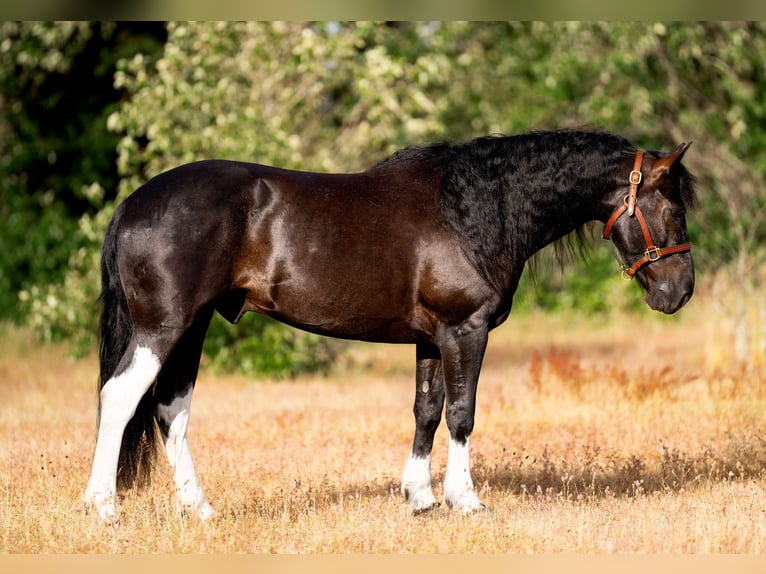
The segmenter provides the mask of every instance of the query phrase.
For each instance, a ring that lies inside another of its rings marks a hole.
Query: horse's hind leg
[[[136,412],[140,402],[155,381],[160,370],[163,358],[172,346],[173,338],[141,336],[140,332],[134,334],[114,373],[101,389],[100,398],[99,428],[91,475],[83,499],[87,507],[94,507],[102,520],[111,521],[117,519],[117,511],[115,501],[118,466],[123,437],[127,425]]]
[[[402,492],[415,514],[429,511],[439,505],[432,492],[431,471],[431,455],[435,433],[441,419],[445,393],[439,351],[434,347],[418,344],[417,349],[416,385],[414,408],[416,426],[412,450],[407,462],[402,479]]]
[[[174,472],[174,478],[178,508],[180,512],[191,511],[205,521],[215,513],[207,501],[195,469],[187,434],[192,394],[198,371],[203,341],[211,316],[211,312],[202,317],[184,336],[174,349],[159,375],[157,388],[158,400],[156,414],[169,463]]]

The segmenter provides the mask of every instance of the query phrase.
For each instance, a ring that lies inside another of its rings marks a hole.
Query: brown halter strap
[[[642,181],[642,175],[641,168],[643,156],[643,151],[637,151],[633,169],[629,175],[630,189],[629,194],[625,197],[624,202],[611,216],[605,226],[602,238],[606,240],[610,239],[613,226],[618,219],[625,213],[630,217],[635,216],[641,228],[647,247],[643,257],[637,261],[629,268],[626,263],[621,262],[620,264],[624,277],[630,280],[640,268],[647,264],[673,254],[691,250],[691,246],[689,242],[673,246],[660,248],[654,245],[647,223],[637,203],[637,194],[638,188]]]

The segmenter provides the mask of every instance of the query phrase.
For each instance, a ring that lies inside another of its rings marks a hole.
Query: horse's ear
[[[692,142],[680,144],[675,150],[665,155],[653,163],[649,176],[647,179],[652,182],[656,182],[661,177],[669,173],[673,165],[681,160],[688,149],[691,146]]]

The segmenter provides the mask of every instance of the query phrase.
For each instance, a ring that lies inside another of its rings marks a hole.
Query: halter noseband
[[[610,240],[613,225],[626,211],[629,217],[635,216],[641,228],[647,247],[643,257],[629,267],[616,252],[624,278],[631,280],[637,271],[645,265],[656,261],[662,258],[673,254],[691,250],[691,243],[687,242],[675,246],[659,248],[654,245],[647,223],[637,203],[637,195],[638,187],[642,181],[642,175],[641,168],[643,156],[643,151],[637,151],[633,169],[629,175],[630,189],[629,194],[625,197],[624,202],[611,216],[605,226],[602,238],[606,240]]]

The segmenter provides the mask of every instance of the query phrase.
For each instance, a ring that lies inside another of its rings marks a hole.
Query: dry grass
[[[6,332],[0,351],[0,552],[117,552],[122,553],[205,552],[404,552],[759,553],[766,550],[766,393],[763,372],[721,362],[720,341],[703,305],[692,306],[677,320],[624,318],[601,322],[569,318],[516,318],[492,335],[480,385],[472,452],[475,483],[492,512],[467,518],[446,510],[413,518],[398,491],[399,479],[412,440],[413,348],[357,345],[349,361],[329,378],[251,382],[239,377],[201,376],[195,396],[190,436],[202,482],[218,516],[207,524],[175,515],[168,469],[162,463],[150,489],[124,497],[120,526],[104,527],[82,512],[79,500],[87,480],[95,435],[95,360],[70,363],[59,349],[40,349],[24,333]],[[442,426],[437,435],[433,465],[438,498],[446,459],[446,431]]]

